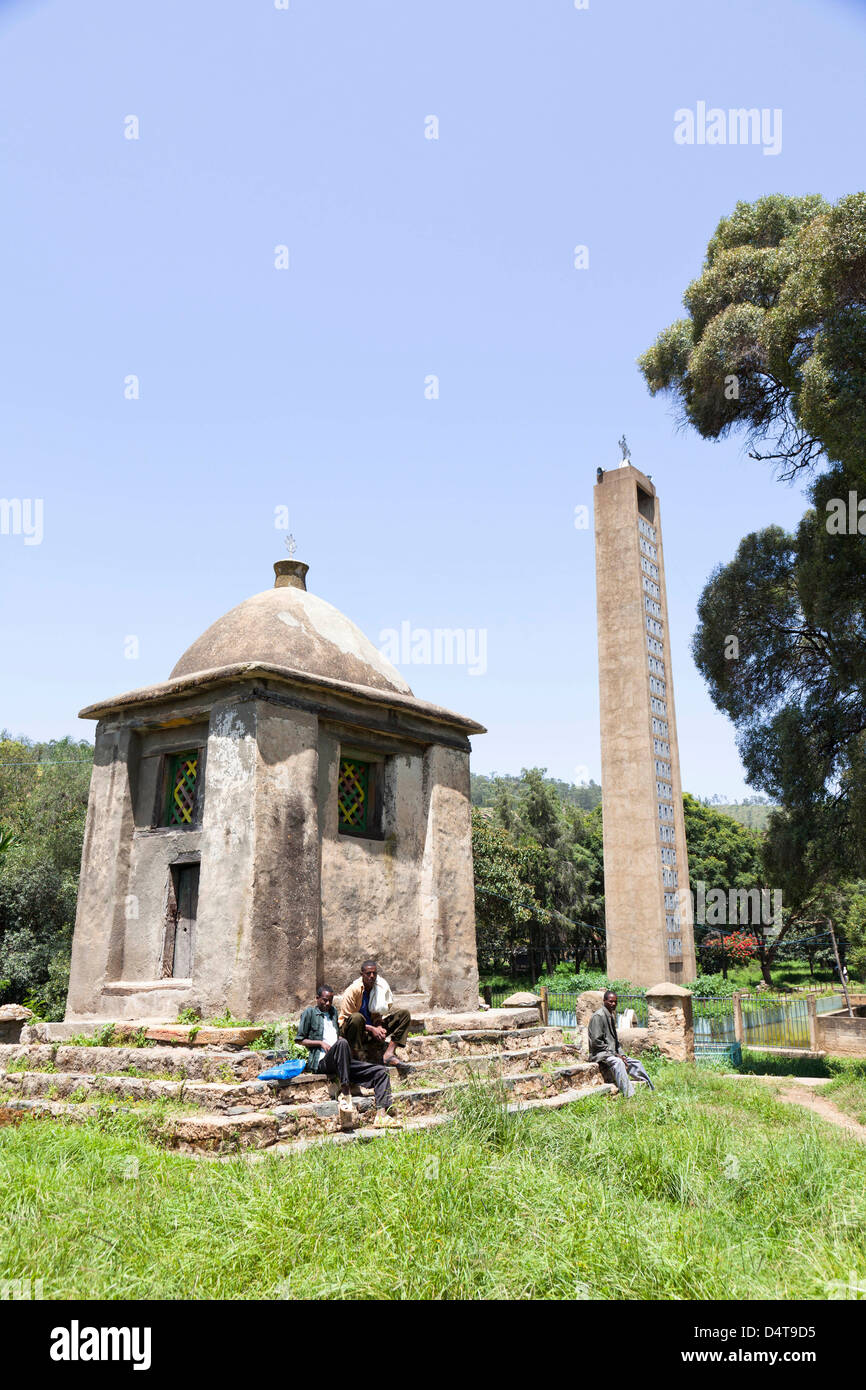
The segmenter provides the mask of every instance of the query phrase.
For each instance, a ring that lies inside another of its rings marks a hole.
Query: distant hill
[[[770,815],[777,808],[770,804],[742,804],[738,803],[726,804],[713,804],[713,809],[726,815],[753,830],[762,831],[766,830]]]
[[[752,799],[739,803],[726,803],[718,795],[708,798],[696,798],[720,813],[753,830],[762,831],[766,829],[771,812],[777,808],[763,800]],[[594,781],[580,786],[553,778],[547,778],[543,780],[554,788],[560,800],[564,803],[578,806],[585,810],[592,810],[602,802],[602,787]],[[490,808],[494,803],[498,785],[503,784],[515,786],[523,780],[515,774],[495,774],[490,775],[471,773],[471,803],[479,809]]]
[[[552,778],[547,778],[543,780],[554,788],[560,800],[565,803],[578,806],[585,810],[591,810],[601,803],[602,793],[600,785],[591,780],[588,784],[579,786]],[[471,801],[473,806],[483,808],[491,806],[495,799],[497,786],[502,783],[515,786],[522,782],[522,777],[512,774],[496,774],[488,775],[471,773]]]

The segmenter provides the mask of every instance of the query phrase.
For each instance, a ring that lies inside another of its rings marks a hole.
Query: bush
[[[562,962],[553,972],[540,977],[538,983],[547,987],[554,992],[579,993],[592,990],[602,990],[610,988],[623,995],[645,995],[645,989],[624,980],[610,980],[603,971],[586,970],[575,972],[574,967]]]
[[[699,975],[693,983],[689,985],[693,995],[705,997],[716,997],[725,998],[732,997],[735,992],[743,987],[730,979],[726,980],[720,973]]]

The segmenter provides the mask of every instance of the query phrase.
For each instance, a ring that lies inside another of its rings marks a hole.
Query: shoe
[[[401,1122],[395,1117],[391,1116],[383,1111],[378,1111],[373,1121],[373,1128],[378,1129],[398,1129],[402,1128]]]
[[[354,1129],[354,1111],[350,1097],[341,1093],[338,1099],[338,1121],[340,1130],[345,1131],[350,1131]]]

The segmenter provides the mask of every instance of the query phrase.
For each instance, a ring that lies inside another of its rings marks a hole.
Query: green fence
[[[809,997],[815,997],[817,1013],[824,1014],[840,1008],[843,1002],[841,994],[809,992],[776,993],[760,991],[752,994],[740,994],[743,1028],[742,1045],[749,1048],[787,1048],[805,1050],[810,1049]],[[736,1044],[734,1002],[731,997],[692,996],[696,1056],[718,1055]],[[576,1028],[576,991],[548,989],[548,1022],[551,1027]],[[646,1027],[648,1023],[646,994],[641,992],[617,995],[617,1026],[622,1028],[627,1010],[634,1010],[634,1026]],[[489,990],[489,1003],[498,1008],[513,989]]]

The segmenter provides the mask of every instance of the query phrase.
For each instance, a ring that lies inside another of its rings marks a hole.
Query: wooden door
[[[196,923],[200,864],[185,864],[171,867],[174,900],[173,931],[170,923],[171,947],[171,976],[177,978],[190,978],[193,970],[195,927]]]

